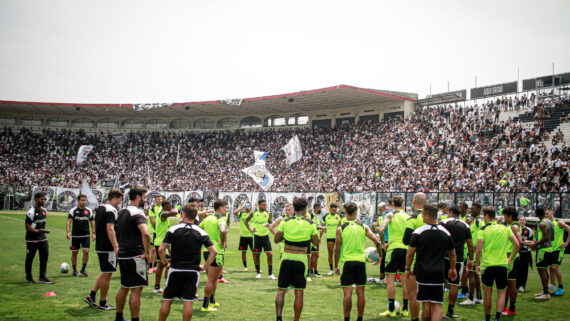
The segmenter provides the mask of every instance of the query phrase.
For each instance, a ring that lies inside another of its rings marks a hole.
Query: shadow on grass
[[[71,316],[76,317],[85,317],[94,315],[98,315],[102,318],[106,317],[105,316],[105,312],[91,307],[85,307],[81,308],[73,307],[74,308],[69,308],[65,310],[65,313]],[[108,317],[111,318],[112,316]]]

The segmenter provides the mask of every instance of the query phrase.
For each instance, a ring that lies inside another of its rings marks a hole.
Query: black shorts
[[[118,259],[120,269],[121,277],[121,286],[125,288],[133,288],[144,287],[148,286],[147,266],[146,261],[142,258],[135,257],[137,258]]]
[[[254,235],[254,252],[259,253],[263,251],[266,252],[271,252],[272,250],[271,243],[268,235],[264,236],[260,236]]]
[[[70,250],[74,251],[78,251],[81,248],[85,249],[89,249],[90,247],[90,237],[88,236],[86,237],[71,237],[70,246]]]
[[[329,243],[335,243],[336,242],[336,238],[327,238],[327,243],[331,242]]]
[[[313,245],[311,245],[310,253],[316,252],[318,253],[320,248],[318,247],[320,246],[316,246],[316,247]]]
[[[99,261],[100,271],[102,273],[112,273],[116,272],[117,260],[116,255],[115,257],[115,252],[97,252],[98,257]]]
[[[544,250],[538,250],[536,256],[536,267],[538,268],[545,269],[549,267],[553,264],[553,254],[552,252],[548,252]]]
[[[366,265],[364,262],[352,261],[348,261],[343,263],[340,280],[341,282],[341,287],[348,287],[353,285],[360,286],[365,286],[367,278],[366,273]]]
[[[386,256],[386,252],[384,248],[382,248],[382,257],[380,267],[380,272],[381,274],[385,274],[385,264]]]
[[[460,284],[461,277],[463,272],[464,262],[456,262],[457,279],[451,280],[450,281],[449,277],[450,261],[448,258],[445,258],[445,267],[444,274],[446,277],[446,279],[450,285],[455,285],[459,286]]]
[[[157,233],[153,232],[151,238],[151,245],[154,244],[155,238],[156,238],[156,234]]]
[[[405,269],[406,261],[407,249],[395,248],[397,249],[388,249],[386,254],[385,269],[385,273],[390,274],[400,273],[398,272],[404,273]]]
[[[559,266],[562,264],[564,255],[564,249],[559,250],[554,252],[552,252],[552,265],[556,265]]]
[[[286,289],[290,287],[296,290],[304,290],[306,287],[306,277],[307,267],[303,262],[299,261],[285,259],[281,261],[278,279],[278,289]]]
[[[198,284],[199,284],[200,276],[198,271],[190,271],[170,269],[167,275],[166,285],[163,294],[163,300],[168,300],[168,301],[176,299],[186,301],[195,301]]]
[[[442,304],[443,302],[444,288],[444,284],[427,284],[417,283],[417,302],[424,302],[437,303]]]
[[[481,281],[484,286],[488,288],[492,288],[494,281],[498,291],[506,290],[507,284],[507,277],[508,273],[507,271],[507,267],[501,266],[490,266],[485,269],[481,277]]]
[[[248,247],[249,247],[250,250],[253,251],[253,237],[241,237],[240,235],[239,247],[238,251],[247,251]]]
[[[508,274],[507,279],[510,280],[516,280],[517,278],[517,271],[519,270],[520,264],[520,257],[518,257],[514,259],[511,265],[511,266],[508,267]]]
[[[224,265],[224,254],[222,253],[218,253],[215,258],[211,265],[213,267],[220,267]],[[207,261],[210,252],[208,251],[204,251],[203,254],[204,260]]]

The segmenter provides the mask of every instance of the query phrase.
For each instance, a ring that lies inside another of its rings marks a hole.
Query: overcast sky
[[[521,79],[552,74],[552,61],[557,73],[570,71],[570,1],[377,1],[317,1],[313,0],[263,1],[222,0],[216,1],[109,1],[57,0],[43,1],[1,0],[0,5],[0,100],[97,103],[187,102],[231,98],[243,98],[313,89],[341,84],[370,88],[412,92],[424,97],[432,84],[432,93],[445,92],[450,81],[450,90],[473,88],[476,74],[480,86],[516,80],[518,67]]]

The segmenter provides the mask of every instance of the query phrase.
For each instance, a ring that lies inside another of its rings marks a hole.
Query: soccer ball
[[[401,304],[397,301],[395,301],[394,304],[394,311],[397,315],[398,314],[401,312]],[[389,305],[388,303],[387,309],[389,309]]]
[[[369,247],[365,249],[365,257],[367,262],[370,263],[374,263],[378,261],[378,253],[375,247]]]
[[[61,273],[68,273],[70,269],[70,265],[67,263],[63,263],[60,265],[60,269]]]
[[[548,290],[550,294],[554,294],[556,291],[556,286],[552,284],[549,284],[548,286]]]

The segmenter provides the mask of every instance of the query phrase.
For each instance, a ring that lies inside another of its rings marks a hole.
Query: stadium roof
[[[288,114],[305,111],[340,108],[402,100],[413,101],[417,98],[417,94],[363,88],[346,85],[338,85],[319,89],[309,90],[285,94],[248,98],[243,99],[240,106],[226,104],[221,101],[211,101],[176,103],[163,107],[139,111],[133,109],[134,104],[91,104],[0,101],[0,113],[32,113],[38,115],[69,115],[103,117],[178,117],[182,115],[189,117],[227,115],[249,115],[257,113],[270,114]]]

